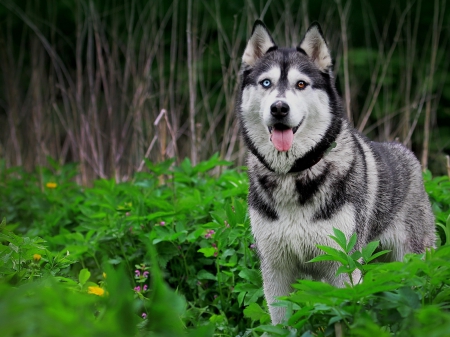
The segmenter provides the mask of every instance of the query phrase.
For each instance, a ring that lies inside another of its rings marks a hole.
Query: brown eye
[[[303,81],[299,81],[297,84],[297,88],[300,89],[305,89],[307,85],[307,83]]]

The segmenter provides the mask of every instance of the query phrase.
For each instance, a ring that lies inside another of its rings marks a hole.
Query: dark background
[[[7,167],[20,165],[30,169],[47,164],[47,155],[62,163],[77,162],[80,166],[79,182],[86,183],[97,177],[113,177],[122,181],[141,169],[144,156],[155,162],[174,156],[179,160],[189,156],[194,163],[206,159],[216,152],[239,165],[245,164],[245,149],[239,137],[238,126],[234,113],[234,101],[241,56],[255,19],[262,18],[279,45],[297,45],[311,21],[320,21],[334,58],[337,85],[345,104],[350,106],[350,117],[354,125],[375,141],[397,140],[411,148],[426,167],[436,174],[446,174],[445,155],[450,153],[450,93],[449,62],[450,12],[446,1],[370,1],[364,0],[342,1],[233,1],[165,1],[161,0],[95,1],[0,0],[0,156]]]

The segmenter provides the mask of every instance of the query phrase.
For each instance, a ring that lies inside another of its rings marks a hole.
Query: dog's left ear
[[[248,42],[242,58],[243,63],[247,65],[252,67],[256,62],[259,59],[271,48],[276,48],[276,45],[266,27],[262,21],[256,20],[254,24],[251,36]]]
[[[331,56],[326,42],[324,38],[320,25],[314,21],[308,29],[303,39],[300,43],[298,47],[304,51],[311,59],[322,72],[327,72],[331,69],[332,63]]]

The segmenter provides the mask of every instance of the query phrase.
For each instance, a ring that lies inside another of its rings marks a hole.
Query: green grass
[[[78,172],[75,165],[61,166],[49,159],[50,169],[40,168],[30,174],[19,168],[8,169],[0,162],[0,263],[0,329],[2,336],[258,336],[265,331],[277,336],[334,336],[338,326],[346,336],[448,336],[450,331],[449,303],[450,253],[450,183],[448,177],[433,178],[429,172],[425,174],[426,189],[432,201],[438,225],[439,248],[423,256],[409,255],[404,262],[362,265],[345,261],[352,243],[341,242],[342,251],[336,253],[343,265],[341,271],[348,272],[349,268],[364,268],[365,282],[341,290],[320,282],[300,281],[295,285],[296,292],[280,301],[280,305],[287,307],[288,315],[284,324],[272,328],[263,295],[258,259],[253,245],[246,203],[248,184],[246,173],[229,168],[230,164],[214,157],[193,167],[188,159],[176,168],[170,160],[156,165],[147,161],[147,173],[137,173],[130,182],[117,184],[112,180],[96,180],[91,187],[82,187],[73,182]]]

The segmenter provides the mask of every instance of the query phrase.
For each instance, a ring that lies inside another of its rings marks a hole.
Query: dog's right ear
[[[257,19],[254,24],[251,36],[248,42],[242,58],[243,63],[247,65],[252,67],[260,57],[261,58],[269,49],[277,47],[263,22]]]
[[[325,40],[320,26],[317,22],[313,22],[306,32],[304,37],[300,43],[298,48],[304,51],[320,70],[324,72],[329,72],[331,68],[332,64],[331,57],[327,44]]]

